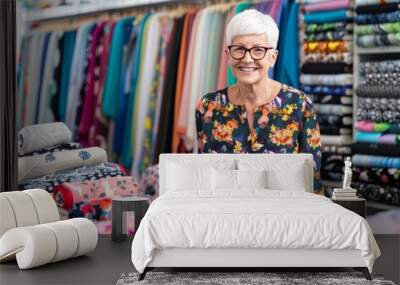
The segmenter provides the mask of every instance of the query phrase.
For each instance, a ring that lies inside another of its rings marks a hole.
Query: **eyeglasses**
[[[260,60],[264,58],[266,54],[267,51],[275,48],[269,47],[265,47],[259,46],[248,49],[242,46],[238,45],[229,45],[228,48],[229,52],[233,59],[240,60],[244,58],[248,51],[250,55],[253,60]]]

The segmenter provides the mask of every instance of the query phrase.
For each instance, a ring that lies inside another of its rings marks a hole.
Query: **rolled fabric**
[[[369,143],[365,143],[357,142],[352,144],[352,152],[354,153],[361,154],[374,155],[385,156],[400,157],[400,146],[396,145],[383,144]]]
[[[382,122],[380,121],[391,123],[400,123],[400,112],[398,111],[382,111],[375,109],[365,109],[358,107],[357,110],[357,120],[366,120],[375,121]]]
[[[304,9],[306,12],[325,11],[334,10],[344,8],[349,8],[350,6],[350,0],[338,0],[334,1],[330,1],[320,2],[304,5]]]
[[[369,25],[356,25],[355,28],[355,34],[358,35],[366,35],[384,33],[396,33],[400,32],[400,22],[396,22],[392,23],[373,24]]]
[[[384,60],[380,61],[371,61],[361,62],[359,65],[359,70],[362,75],[374,73],[399,73],[400,71],[400,60]]]
[[[392,134],[387,134],[372,132],[366,132],[356,131],[355,134],[355,141],[358,142],[378,143],[383,144],[400,145],[400,135]]]
[[[329,180],[333,181],[342,182],[344,177],[344,176],[343,172],[325,171],[321,171],[321,178],[325,180]]]
[[[1,219],[0,228],[0,237],[6,232],[10,229],[17,227],[16,221],[12,206],[11,205],[7,198],[1,195],[0,196],[0,215]]]
[[[371,35],[367,35],[357,36],[356,41],[358,46],[367,48],[369,47],[390,46],[400,46],[400,32],[396,33],[378,34]]]
[[[333,53],[337,52],[339,53],[352,51],[353,45],[351,41],[348,41],[340,40],[338,41],[320,41],[304,42],[303,47],[304,52],[307,53]]]
[[[400,11],[397,11],[388,13],[370,14],[364,14],[356,15],[355,20],[356,23],[361,25],[385,23],[396,22],[400,21]]]
[[[307,64],[303,64],[301,68],[301,72],[308,74],[334,74],[347,73],[351,73],[352,71],[352,65],[347,64],[343,63],[305,63]]]
[[[77,143],[73,142],[71,143],[67,143],[58,145],[32,152],[21,155],[23,157],[27,156],[31,156],[45,153],[49,152],[53,152],[52,153],[61,151],[66,150],[71,150],[80,149],[81,147],[80,143]]]
[[[308,24],[309,23],[328,23],[335,22],[346,21],[351,18],[351,13],[346,9],[339,9],[337,10],[320,12],[316,12],[310,13],[304,15],[304,22]]]
[[[107,154],[102,148],[96,147],[82,149],[62,151],[55,153],[47,153],[39,155],[18,158],[18,182],[26,179],[54,173],[60,170],[98,164],[107,161]]]
[[[315,103],[330,104],[335,104],[352,105],[353,101],[353,100],[352,96],[343,96],[323,95],[311,95],[312,100],[315,105]]]
[[[364,79],[362,82],[363,84],[372,85],[394,85],[399,86],[400,84],[398,78],[400,78],[400,72],[394,72],[392,73],[368,73],[364,75]]]
[[[353,80],[353,78],[352,74],[327,75],[315,75],[301,74],[300,78],[300,82],[301,84],[310,85],[332,85],[337,86],[344,85],[348,85],[352,84]]]
[[[395,2],[394,3],[390,3],[380,4],[382,3],[377,4],[373,4],[356,6],[356,10],[357,14],[368,14],[381,13],[385,13],[394,12],[400,10],[400,4]]]
[[[344,163],[346,156],[342,154],[328,154],[324,153],[322,154],[321,165],[321,171],[325,171],[325,172],[329,171],[334,172],[343,172],[344,164]]]
[[[353,60],[353,55],[349,52],[345,52],[343,53],[332,53],[328,54],[324,53],[312,53],[302,54],[301,59],[301,63],[341,63],[352,64]]]
[[[342,31],[351,32],[353,29],[353,24],[351,23],[342,22],[338,21],[340,22],[327,23],[315,24],[308,24],[303,26],[303,28],[307,34],[312,33],[324,32],[333,31]]]
[[[358,190],[357,193],[359,194],[367,200],[377,201],[377,202],[395,205],[400,207],[400,192],[398,187],[384,186],[380,185],[361,182],[352,182],[352,187]]]
[[[318,114],[317,119],[320,124],[331,125],[338,127],[347,126],[352,126],[352,122],[353,122],[352,116],[329,115],[327,114]]]
[[[369,183],[373,183],[391,186],[400,187],[400,169],[390,168],[381,168],[359,167],[355,166],[352,167],[353,175],[352,174],[353,181],[357,181]]]
[[[314,33],[306,33],[304,36],[306,41],[310,42],[311,41],[333,41],[344,40],[349,41],[352,39],[352,35],[347,32],[349,31],[343,30],[332,30],[334,31],[329,31]]]
[[[395,124],[374,122],[363,120],[361,121],[357,121],[355,125],[356,129],[360,131],[369,132],[377,132],[393,134],[400,134],[400,123]]]
[[[23,155],[31,152],[38,151],[42,149],[51,147],[53,146],[71,142],[72,134],[68,127],[62,122],[57,122],[55,123],[51,123],[35,125],[27,126],[21,129],[18,134],[18,151],[19,155]]]
[[[36,213],[38,217],[38,223],[41,224],[55,222],[60,220],[60,219],[57,207],[51,195],[46,191],[42,189],[30,189],[22,192],[29,196],[32,200],[35,207]]]
[[[352,143],[352,136],[350,135],[321,135],[321,140],[322,144],[337,145],[351,145]]]
[[[324,135],[351,135],[352,133],[352,129],[350,128],[338,128],[334,126],[330,126],[320,125],[320,133]]]
[[[363,84],[359,84],[356,88],[356,92],[357,96],[362,97],[377,97],[396,98],[400,98],[400,86],[391,85],[389,86],[378,86]]]
[[[350,106],[344,106],[340,104],[314,104],[314,107],[317,113],[326,114],[340,115],[340,116],[352,114],[353,112],[353,108]]]
[[[398,0],[355,0],[355,4],[358,6],[366,5],[377,4],[397,3],[399,3],[400,1]]]
[[[400,111],[400,98],[382,98],[372,97],[374,98],[368,97],[359,97],[357,103],[359,109],[375,110],[383,112],[390,111]],[[385,84],[390,84],[389,82]]]
[[[39,220],[33,200],[27,194],[22,191],[12,191],[0,193],[0,196],[6,199],[13,210],[13,216],[15,220],[16,227],[21,227],[35,225],[39,223]]]
[[[352,161],[355,166],[375,167],[380,168],[394,168],[399,169],[400,167],[400,158],[397,158],[385,156],[367,155],[360,154],[356,154],[352,156]]]
[[[317,85],[306,85],[302,84],[300,87],[304,92],[308,94],[323,95],[328,95],[343,96],[352,95],[352,87],[351,85],[347,86],[337,86]]]
[[[345,154],[350,155],[352,151],[350,146],[345,146],[327,145],[322,145],[321,150],[323,153],[340,154]]]

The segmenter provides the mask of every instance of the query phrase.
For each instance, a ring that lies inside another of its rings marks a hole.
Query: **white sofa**
[[[27,269],[62,260],[83,255],[95,249],[97,244],[98,236],[97,230],[94,224],[90,220],[83,218],[78,218],[62,221],[60,221],[59,214],[55,203],[49,193],[41,189],[29,189],[31,190],[6,192],[0,193],[0,262],[16,259],[20,269]]]

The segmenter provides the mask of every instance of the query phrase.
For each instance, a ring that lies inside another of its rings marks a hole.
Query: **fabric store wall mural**
[[[235,4],[220,4],[198,8],[183,5],[177,9],[140,14],[133,12],[131,16],[119,18],[88,20],[53,21],[36,24],[22,40],[18,87],[19,103],[19,123],[20,127],[34,124],[61,121],[66,123],[73,135],[73,141],[79,142],[82,147],[98,146],[107,150],[110,160],[121,163],[137,178],[149,166],[157,163],[159,153],[171,152],[191,152],[194,148],[195,131],[194,116],[196,100],[206,93],[233,83],[234,78],[227,66],[223,48],[226,23],[233,15],[247,8],[254,8],[271,15],[280,26],[279,60],[272,75],[278,80],[293,86],[298,86],[298,53],[289,52],[290,46],[297,45],[297,17],[298,4],[287,0],[271,0],[254,3],[248,1]]]

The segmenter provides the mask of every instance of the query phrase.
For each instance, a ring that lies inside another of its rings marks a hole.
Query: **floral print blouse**
[[[253,128],[250,132],[244,105],[236,105],[230,102],[227,93],[228,87],[205,95],[198,102],[196,108],[196,124],[199,153],[312,153],[314,161],[315,182],[318,182],[321,159],[321,146],[319,125],[310,98],[303,92],[283,84],[280,92],[273,100],[264,105],[255,107]],[[318,183],[314,183],[314,191],[320,190]]]

